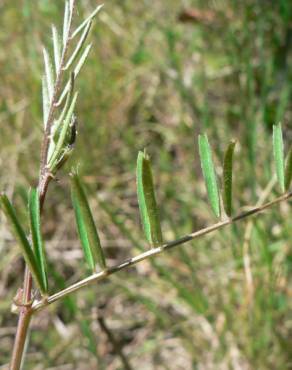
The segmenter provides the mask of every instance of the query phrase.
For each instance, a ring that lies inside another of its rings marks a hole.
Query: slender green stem
[[[253,208],[234,217],[222,221],[202,229],[186,235],[178,239],[156,248],[151,249],[127,260],[119,264],[104,270],[98,273],[93,274],[86,278],[50,296],[45,300],[35,302],[32,307],[33,312],[36,312],[78,290],[89,285],[89,284],[103,280],[109,276],[119,271],[136,264],[142,261],[160,254],[177,246],[205,235],[225,227],[226,226],[247,218],[251,216],[259,213],[279,203],[289,199],[292,197],[292,191],[284,194],[272,201],[259,206],[253,207]]]

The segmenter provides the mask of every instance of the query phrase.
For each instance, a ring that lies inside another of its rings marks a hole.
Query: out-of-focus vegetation
[[[260,198],[273,199],[281,190],[272,184],[272,124],[282,121],[286,150],[292,141],[291,81],[292,1],[172,0],[163,1],[107,0],[91,34],[94,43],[93,51],[79,80],[78,137],[74,155],[58,180],[51,184],[46,205],[43,231],[51,267],[49,272],[51,292],[87,276],[76,232],[66,173],[77,163],[88,187],[103,247],[111,265],[132,255],[145,246],[136,197],[135,170],[137,152],[146,147],[152,158],[158,202],[160,206],[164,240],[171,240],[215,221],[207,201],[198,156],[197,134],[207,132],[218,165],[222,162],[224,150],[232,137],[238,140],[234,163],[234,209],[255,204]],[[292,249],[291,206],[286,203],[252,220],[214,234],[114,276],[105,283],[86,289],[40,313],[34,320],[26,369],[122,369],[121,357],[116,354],[99,319],[103,317],[133,369],[292,369],[292,291],[291,287]],[[46,0],[30,1],[2,0],[0,4],[0,188],[8,193],[21,212],[29,185],[36,182],[39,163],[39,150],[42,131],[41,104],[42,44],[48,45],[51,23],[59,24],[62,20],[63,2]],[[10,313],[10,305],[23,276],[23,264],[19,257],[18,249],[1,214],[0,237],[0,341],[0,364],[9,362],[17,317]],[[92,0],[79,0],[78,5],[79,16],[88,14],[97,4]]]

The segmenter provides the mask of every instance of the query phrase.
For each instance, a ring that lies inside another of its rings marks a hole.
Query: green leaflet
[[[290,147],[287,157],[286,161],[285,172],[285,190],[288,191],[289,189],[292,178],[292,147]]]
[[[15,237],[18,239],[21,250],[27,264],[41,292],[44,294],[47,292],[43,284],[43,282],[40,269],[37,262],[30,244],[20,223],[18,219],[14,208],[5,194],[1,194],[0,197],[0,202],[3,210],[7,218],[10,222],[12,226]]]
[[[29,212],[31,232],[34,251],[35,258],[39,267],[41,273],[42,281],[45,293],[47,293],[48,289],[47,269],[45,255],[44,247],[41,233],[40,214],[39,196],[36,188],[31,188],[29,196]]]
[[[75,79],[76,79],[87,58],[91,49],[92,45],[90,44],[86,46],[75,67],[73,72],[74,74]],[[70,89],[70,80],[69,80],[66,85],[61,94],[60,93],[60,97],[57,103],[58,107],[62,103],[66,95]]]
[[[49,100],[48,93],[47,81],[45,76],[43,76],[42,81],[42,93],[43,111],[43,119],[44,129],[46,125],[48,117],[50,104]]]
[[[51,61],[49,54],[45,48],[43,48],[43,53],[45,68],[45,75],[47,83],[48,95],[50,103],[51,102],[53,97],[54,91],[54,76],[53,69]]]
[[[101,269],[106,269],[106,263],[105,259],[96,227],[93,218],[88,202],[86,195],[80,180],[76,173],[71,175],[71,194],[73,206],[75,213],[75,217],[77,225],[79,235],[84,252],[86,260],[91,270],[95,270],[95,265],[98,264]]]
[[[215,170],[212,158],[211,150],[209,145],[208,138],[206,134],[202,135],[199,135],[198,141],[199,143],[199,151],[202,170],[206,186],[209,199],[213,210],[216,217],[220,218],[220,207],[219,192],[217,183]]]
[[[65,45],[69,34],[69,30],[70,16],[70,10],[68,1],[66,1],[65,4],[64,16],[63,29],[63,45]]]
[[[224,208],[226,213],[230,218],[232,211],[232,180],[233,156],[236,143],[235,141],[231,141],[228,146],[225,153],[224,157],[223,166],[223,200]]]
[[[67,94],[65,103],[59,116],[54,123],[51,129],[51,139],[48,151],[48,162],[51,167],[51,171],[53,172],[55,171],[56,163],[52,166],[52,157],[54,154],[55,162],[59,160],[55,154],[56,144],[54,140],[55,140],[56,132],[61,131],[60,128],[64,122],[65,117],[68,112],[68,109],[71,102],[74,88],[74,73],[71,73],[70,78],[70,88]]]
[[[273,145],[274,155],[276,170],[278,181],[283,192],[285,191],[285,182],[284,161],[284,152],[283,137],[281,125],[280,123],[276,125],[273,125]]]
[[[148,241],[152,247],[156,247],[162,244],[163,240],[162,239],[161,225],[160,222],[159,213],[156,202],[151,168],[151,163],[149,158],[147,154],[140,151],[138,154],[137,163],[137,172],[136,176],[137,180],[137,190],[138,200],[141,218],[146,237]]]
[[[53,45],[54,55],[55,69],[56,73],[58,73],[60,66],[62,50],[61,40],[60,39],[57,28],[53,25],[52,26],[52,31]]]
[[[92,22],[90,19],[85,27],[81,36],[76,47],[66,65],[63,70],[67,70],[75,61],[78,57],[85,43],[91,27],[92,23]]]
[[[99,5],[98,5],[94,11],[85,19],[82,23],[72,34],[72,39],[81,31],[85,28],[89,21],[91,21],[93,19],[103,6],[103,4]]]
[[[53,134],[59,129],[63,122],[68,111],[69,106],[71,102],[74,90],[75,78],[74,73],[73,71],[70,75],[70,81],[69,79],[70,85],[70,87],[67,94],[66,98],[65,103],[59,116],[54,124],[52,128]]]
[[[94,271],[95,267],[95,262],[91,250],[87,234],[87,232],[79,204],[75,197],[72,196],[73,207],[75,212],[75,215],[78,231],[82,245],[86,261],[91,271]]]
[[[49,167],[52,172],[54,172],[54,168],[60,157],[64,148],[65,141],[72,118],[74,111],[74,110],[78,95],[78,93],[75,93],[73,97],[72,101],[64,119],[64,122],[62,123],[62,127],[60,132],[56,146],[52,155],[49,161],[48,167]]]

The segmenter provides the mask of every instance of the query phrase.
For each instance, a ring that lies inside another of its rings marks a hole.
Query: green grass
[[[74,223],[66,174],[76,162],[87,186],[94,218],[99,226],[100,239],[111,265],[136,253],[136,247],[147,248],[140,221],[136,196],[135,173],[137,153],[146,147],[151,157],[164,239],[170,240],[214,222],[201,174],[197,138],[198,133],[207,132],[216,166],[222,163],[225,149],[231,139],[238,139],[234,158],[233,199],[234,214],[242,206],[255,204],[274,173],[272,143],[272,126],[281,120],[286,152],[291,143],[291,53],[288,42],[290,32],[291,5],[289,0],[276,2],[188,1],[189,6],[218,11],[216,21],[211,24],[180,23],[177,17],[183,6],[175,0],[150,2],[107,0],[92,32],[93,50],[77,84],[79,90],[77,147],[59,181],[51,184],[45,214],[48,220],[43,231],[46,242],[47,258],[55,267],[48,272],[51,290],[55,291],[86,276]],[[176,369],[181,368],[231,368],[272,369],[289,369],[292,365],[290,314],[292,308],[291,299],[291,208],[285,204],[267,212],[254,221],[248,248],[254,289],[252,296],[246,277],[243,246],[246,223],[224,230],[121,273],[105,283],[87,289],[39,314],[34,322],[26,368],[31,369],[41,362],[46,368],[68,364],[77,369],[82,365],[121,368],[121,363],[96,323],[97,307],[105,305],[106,318],[133,367]],[[42,131],[41,102],[42,44],[48,45],[51,22],[60,23],[62,18],[62,3],[42,0],[36,2],[11,0],[0,5],[0,78],[0,189],[8,192],[21,213],[25,189],[35,184],[39,163],[39,148]],[[17,253],[18,249],[0,218],[0,324],[1,328],[0,364],[8,362],[13,338],[9,330],[16,325],[16,317],[9,312],[11,297],[20,285],[23,267]],[[96,1],[79,1],[80,18],[94,8]],[[98,196],[107,202],[110,211],[100,207]],[[271,200],[280,190],[276,185],[267,197]]]

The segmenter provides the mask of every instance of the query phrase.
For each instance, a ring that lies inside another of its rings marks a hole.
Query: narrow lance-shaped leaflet
[[[89,21],[84,30],[80,38],[76,47],[66,65],[63,70],[67,70],[75,61],[78,57],[85,43],[91,27],[92,23],[92,21]]]
[[[46,290],[43,284],[40,268],[35,257],[31,246],[19,221],[14,208],[5,194],[1,194],[0,197],[0,203],[3,211],[10,222],[12,226],[13,233],[19,242],[19,246],[26,262],[38,287],[42,293],[42,294],[46,294]]]
[[[56,132],[60,129],[61,126],[64,122],[65,116],[67,115],[69,107],[71,102],[74,89],[74,83],[75,79],[73,71],[70,75],[70,88],[67,94],[65,103],[63,107],[59,117],[57,118],[52,126],[51,131],[51,140],[48,152],[48,162],[50,162],[51,157],[54,152],[56,145],[54,141]]]
[[[91,270],[94,271],[97,263],[101,269],[106,269],[106,262],[104,254],[101,246],[99,237],[89,205],[86,195],[78,175],[75,173],[71,175],[71,196],[79,235],[83,249],[86,260]]]
[[[283,192],[285,191],[285,179],[284,158],[284,152],[283,137],[281,125],[280,123],[276,125],[273,125],[273,147],[275,164],[277,177],[280,187]]]
[[[29,212],[31,233],[34,251],[35,258],[39,267],[45,292],[49,291],[48,290],[48,285],[47,270],[45,253],[44,246],[41,233],[40,212],[39,196],[36,188],[31,188],[29,195]]]
[[[226,214],[230,217],[232,213],[232,194],[233,188],[232,190],[233,184],[233,156],[236,143],[235,141],[231,141],[228,146],[225,153],[224,157],[223,166],[223,201],[224,207]]]
[[[76,65],[73,72],[76,80],[78,75],[88,56],[91,49],[91,44],[90,44],[86,46],[79,60]],[[61,105],[66,95],[70,89],[70,79],[65,86],[65,87],[60,95],[60,97],[56,105],[59,106]]]
[[[212,158],[212,155],[207,135],[205,134],[203,135],[199,135],[198,141],[199,143],[199,151],[202,170],[205,182],[210,203],[214,213],[218,219],[220,216],[220,206],[219,191],[217,183],[216,175],[214,166]]]
[[[45,130],[45,124],[46,126],[47,122],[49,111],[50,104],[49,97],[48,93],[47,80],[45,76],[43,76],[42,79],[42,93],[43,111],[43,120],[44,128]]]
[[[68,133],[69,127],[72,120],[72,115],[73,117],[74,110],[78,95],[78,93],[75,93],[73,97],[72,101],[64,119],[64,121],[62,125],[57,143],[49,161],[48,166],[52,172],[54,172],[55,166],[58,161],[59,160],[63,150],[64,150],[65,140]]]
[[[103,4],[99,5],[98,5],[94,11],[82,22],[72,34],[72,39],[80,32],[83,30],[83,29],[88,23],[90,21],[94,18],[101,9],[103,6]]]
[[[65,45],[68,37],[69,31],[70,13],[70,9],[68,1],[66,1],[65,4],[64,16],[63,27],[63,45]]]
[[[54,54],[55,70],[57,74],[59,71],[61,59],[62,49],[61,41],[59,36],[57,28],[53,25],[52,26],[52,30],[53,46]]]
[[[285,190],[288,191],[289,189],[292,178],[292,146],[291,146],[288,153],[286,161],[285,172]]]
[[[53,69],[50,57],[46,49],[44,48],[43,47],[43,52],[45,68],[45,73],[47,84],[48,93],[49,101],[51,102],[53,97],[54,91],[54,76]]]
[[[150,159],[146,153],[141,151],[138,153],[137,164],[137,171],[136,175],[137,179],[137,193],[141,219],[147,240],[153,248],[163,244],[160,220],[158,208],[156,203]]]

